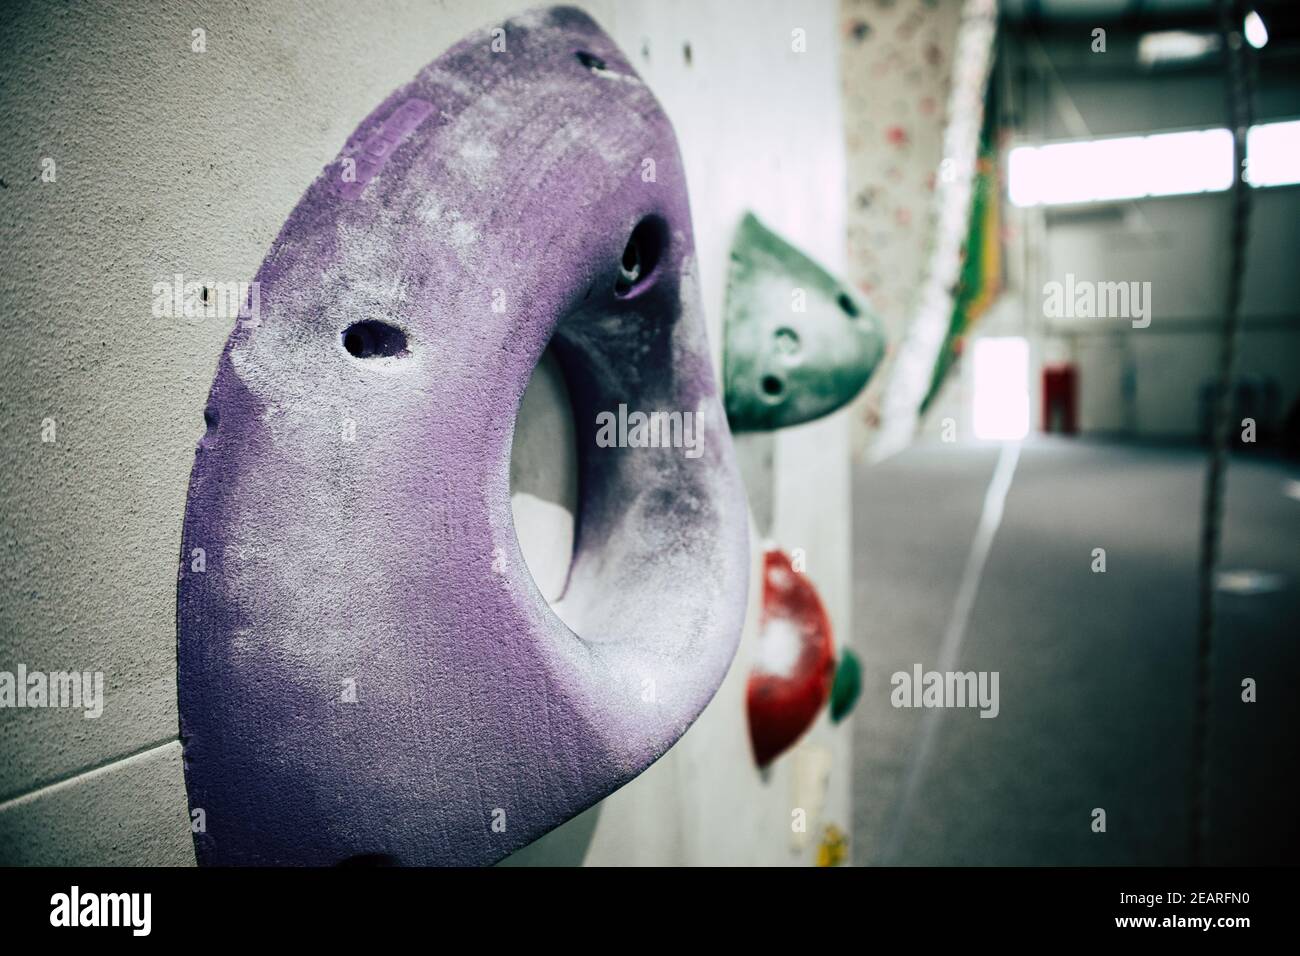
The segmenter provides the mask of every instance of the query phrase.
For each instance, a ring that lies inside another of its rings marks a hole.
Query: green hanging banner
[[[993,120],[996,110],[986,108],[980,136],[972,193],[972,202],[969,229],[963,251],[964,255],[949,328],[935,365],[929,389],[921,405],[921,412],[925,412],[939,391],[950,369],[960,356],[966,335],[976,322],[990,307],[1001,291],[1002,267],[1002,231],[1000,180],[995,130]]]

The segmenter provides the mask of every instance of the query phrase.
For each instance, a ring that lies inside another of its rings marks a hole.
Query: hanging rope
[[[1208,832],[1208,785],[1209,735],[1212,699],[1212,657],[1215,627],[1215,578],[1220,546],[1227,448],[1237,424],[1229,420],[1230,398],[1237,356],[1251,196],[1246,176],[1246,143],[1251,121],[1252,93],[1248,50],[1242,36],[1243,13],[1238,0],[1218,0],[1219,32],[1227,70],[1227,106],[1233,138],[1233,178],[1225,311],[1211,419],[1211,441],[1204,488],[1198,589],[1199,619],[1195,668],[1195,700],[1189,824],[1189,852],[1192,865],[1202,864]]]

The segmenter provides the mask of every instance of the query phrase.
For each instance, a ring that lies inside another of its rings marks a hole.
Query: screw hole
[[[574,54],[578,60],[584,67],[593,72],[606,71],[607,67],[605,61],[599,57],[585,51],[578,51]]]
[[[837,298],[837,303],[844,313],[851,318],[855,318],[859,316],[860,312],[856,304],[850,296],[844,292],[840,292]]]
[[[778,377],[774,375],[766,375],[761,379],[760,384],[762,390],[765,396],[772,398],[777,398],[782,394],[784,387],[783,381]]]
[[[788,327],[781,327],[776,330],[775,335],[776,344],[779,351],[787,355],[792,355],[798,352],[801,344],[798,334],[792,329]]]
[[[656,217],[646,217],[634,228],[622,254],[614,287],[615,295],[625,297],[644,288],[660,259],[667,242],[667,230],[664,222]]]
[[[378,320],[364,320],[352,324],[342,332],[342,342],[346,351],[354,357],[363,359],[400,356],[407,353],[407,340],[404,332],[395,326]]]

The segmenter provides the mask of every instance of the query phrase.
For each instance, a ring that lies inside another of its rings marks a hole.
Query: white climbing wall
[[[896,451],[912,437],[919,403],[928,388],[938,350],[951,316],[951,292],[968,215],[971,178],[986,74],[991,61],[994,0],[906,0],[885,4],[870,0],[842,0],[843,70],[848,184],[849,276],[879,312],[891,340],[887,359],[851,412],[854,450]]]

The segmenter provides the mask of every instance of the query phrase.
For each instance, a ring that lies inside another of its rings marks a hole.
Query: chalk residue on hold
[[[560,7],[506,22],[508,52],[495,54],[486,30],[458,44],[373,111],[299,203],[260,267],[261,324],[232,334],[209,399],[211,426],[192,470],[182,549],[207,548],[206,573],[182,571],[178,596],[180,706],[191,806],[205,808],[208,831],[195,837],[201,863],[330,864],[357,857],[426,864],[486,863],[502,858],[625,783],[667,750],[704,707],[723,678],[742,627],[748,566],[747,515],[712,371],[696,280],[684,174],[669,121],[644,85],[592,72],[575,54],[584,50],[621,78],[635,77],[624,56],[584,13]],[[549,343],[569,382],[582,484],[578,537],[559,618],[530,576],[512,525],[509,478],[512,421],[531,373]],[[591,423],[621,402],[640,408],[706,412],[704,454],[690,459],[671,448],[597,448]],[[633,230],[650,216],[665,224],[653,269],[630,294],[614,294],[620,261]],[[358,143],[389,143],[382,164],[361,187],[341,194],[333,177]],[[405,345],[385,354],[348,347],[346,332],[358,322]],[[381,126],[412,100],[433,105],[413,127],[388,138]],[[645,156],[656,158],[656,182],[641,179]]]

